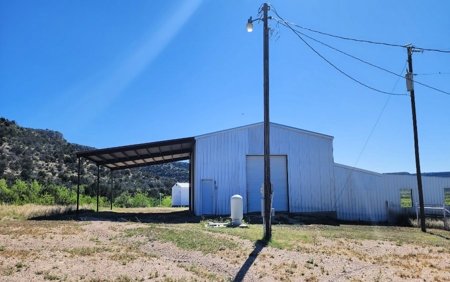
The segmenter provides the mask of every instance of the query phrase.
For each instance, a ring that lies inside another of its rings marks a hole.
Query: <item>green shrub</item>
[[[150,206],[150,202],[148,197],[145,194],[141,193],[136,193],[131,199],[131,207],[135,208],[142,207],[148,207]]]
[[[124,208],[131,207],[131,197],[128,191],[124,191],[116,198],[113,204],[116,207]]]
[[[162,201],[162,206],[167,207],[171,207],[172,205],[172,197],[170,196],[165,196]]]
[[[18,199],[17,194],[16,194],[7,187],[6,180],[4,179],[0,179],[0,203],[4,203],[11,204],[17,201]]]
[[[55,204],[55,200],[53,195],[45,194],[41,196],[38,201],[37,204],[44,205],[53,205]]]
[[[27,184],[23,181],[19,179],[17,179],[15,183],[15,184],[12,185],[11,189],[12,193],[16,194],[16,198],[13,204],[18,205],[26,204],[31,202],[30,192],[31,192]]]

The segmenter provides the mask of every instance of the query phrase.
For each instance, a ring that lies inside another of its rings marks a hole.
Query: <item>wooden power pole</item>
[[[270,133],[269,110],[269,38],[268,15],[269,5],[266,3],[264,3],[263,8],[263,17],[264,27],[263,31],[264,35],[263,43],[264,76],[264,219],[265,225],[264,236],[265,240],[269,241],[272,235],[271,224],[271,197],[272,191],[270,173]]]
[[[272,188],[270,176],[270,132],[269,109],[269,33],[268,20],[272,18],[268,16],[269,4],[264,3],[262,8],[263,14],[262,18],[253,19],[250,17],[247,24],[247,31],[252,33],[253,27],[253,21],[263,21],[264,28],[263,29],[263,63],[264,93],[264,168],[264,172],[263,195],[264,199],[262,209],[264,210],[263,219],[264,239],[268,241],[270,240],[272,235],[271,222],[271,212]]]
[[[414,137],[415,153],[416,169],[418,190],[420,210],[420,214],[421,228],[422,232],[426,232],[425,222],[424,205],[422,183],[421,174],[419,153],[418,136],[416,113],[415,98],[413,80],[412,52],[415,52],[414,47],[410,45],[411,46],[407,46],[408,58],[408,65],[409,71],[407,74],[407,89],[410,93],[411,101],[412,114]]]

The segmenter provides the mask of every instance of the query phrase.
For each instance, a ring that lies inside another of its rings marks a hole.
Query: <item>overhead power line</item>
[[[312,29],[295,24],[296,23],[287,22],[283,20],[286,24],[290,25],[309,31],[327,36],[345,40],[371,44],[382,45],[393,47],[407,48],[407,45],[403,44],[398,44],[382,42],[375,41],[369,40],[359,39],[347,37],[336,35]],[[450,53],[450,50],[445,50],[433,48],[428,48],[416,47],[416,49],[419,49],[425,51],[435,52],[446,53]],[[276,11],[276,9],[272,6],[271,5],[271,10],[273,10],[276,15],[282,19]]]
[[[450,50],[433,49],[427,48],[426,48],[416,47],[416,48],[424,51],[435,52],[446,53],[450,53]]]
[[[309,48],[325,61],[334,68],[341,73],[350,79],[359,84],[374,91],[384,94],[390,95],[401,96],[408,96],[408,94],[392,93],[391,93],[377,89],[366,84],[356,79],[345,72],[332,63],[322,55],[303,39],[291,26],[287,25],[288,24],[280,23],[287,27],[291,29]]]
[[[420,74],[415,73],[414,75],[418,76],[417,75],[423,76],[421,75],[449,75],[450,73],[450,72],[439,72],[437,73],[422,73],[424,74],[418,73]]]
[[[300,32],[300,31],[293,29],[294,31],[295,32],[300,34],[314,41],[334,50],[352,58],[366,64],[379,69],[396,76],[404,78],[404,77],[398,74],[378,66],[361,59],[345,52],[329,45],[318,40],[305,34]],[[445,94],[450,95],[450,93],[436,88],[420,82],[415,80],[414,82],[418,84],[434,90]],[[450,73],[437,73],[440,74],[450,74]],[[281,22],[282,25],[287,26],[286,24],[282,23]],[[430,74],[421,74],[424,75],[432,75]],[[420,74],[415,74],[418,75]]]
[[[389,96],[384,105],[368,137],[365,142],[363,147],[355,163],[351,169],[349,174],[345,181],[344,185],[340,191],[335,202],[335,209],[337,204],[337,203],[346,187],[356,167],[374,131],[379,122],[382,115],[391,97],[392,96]],[[405,64],[392,90],[392,92],[394,91],[406,67],[407,62],[405,62]]]
[[[278,19],[271,17],[282,25],[288,28],[292,31],[311,49],[319,56],[337,70],[349,78],[362,85],[370,89],[383,94],[394,95],[402,95],[408,96],[408,94],[401,94],[391,93],[376,89],[361,82],[352,77],[337,67],[324,57],[303,39],[301,36],[302,35],[314,41],[334,50],[352,58],[361,62],[389,73],[396,76],[404,78],[404,77],[398,74],[378,66],[356,57],[320,41],[297,30],[290,25],[298,26],[298,25],[285,21],[274,9],[274,13],[280,18]],[[414,82],[418,84],[450,96],[450,92],[447,92],[428,85],[415,80]],[[393,46],[396,44],[391,44],[389,45]],[[403,47],[405,46],[397,45]]]

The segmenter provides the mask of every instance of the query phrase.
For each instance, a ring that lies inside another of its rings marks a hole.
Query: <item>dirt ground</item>
[[[115,215],[104,213],[101,218],[93,215],[81,216],[75,220],[12,220],[7,223],[1,221],[0,240],[0,281],[450,281],[450,247],[418,246],[385,241],[340,239],[330,240],[319,236],[313,244],[308,245],[301,249],[288,251],[262,245],[235,237],[231,238],[241,246],[240,251],[230,250],[220,244],[221,236],[231,237],[225,234],[214,233],[217,243],[217,253],[205,255],[197,251],[188,251],[177,248],[173,243],[150,240],[144,236],[131,235],[129,231],[138,228],[148,228],[148,222],[199,222],[199,218],[165,215],[163,211],[157,218],[146,219],[138,215]],[[308,224],[301,228],[314,228],[314,224]]]

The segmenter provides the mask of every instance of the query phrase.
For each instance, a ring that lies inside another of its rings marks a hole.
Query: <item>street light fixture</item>
[[[253,22],[252,17],[250,17],[246,26],[248,32],[252,32],[253,30]]]
[[[264,237],[266,241],[270,240],[272,235],[271,224],[271,206],[272,187],[270,177],[270,134],[269,111],[269,47],[268,40],[269,36],[268,19],[269,19],[268,15],[269,5],[265,2],[262,7],[263,13],[263,17],[254,20],[250,17],[246,26],[248,32],[253,32],[253,22],[260,20],[264,22],[263,35],[263,50],[264,72],[264,213],[263,217],[264,229]]]

